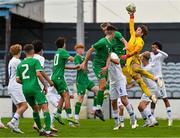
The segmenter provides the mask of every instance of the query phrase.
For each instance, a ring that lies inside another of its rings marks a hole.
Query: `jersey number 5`
[[[22,78],[25,79],[29,79],[31,77],[27,75],[26,74],[29,69],[29,68],[28,64],[24,64],[21,66],[26,68],[25,69],[22,73]]]

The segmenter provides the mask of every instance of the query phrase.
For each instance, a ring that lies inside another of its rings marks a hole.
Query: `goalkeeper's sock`
[[[42,129],[40,117],[38,112],[33,112],[33,117],[36,124],[39,130],[41,130]]]
[[[168,118],[168,120],[172,120],[172,112],[171,107],[167,107],[166,109]]]
[[[134,122],[136,119],[136,117],[133,109],[131,104],[128,104],[126,107],[126,109],[131,119],[131,122]]]
[[[45,128],[46,131],[50,131],[51,122],[50,113],[48,112],[44,112],[44,116]]]
[[[151,93],[149,89],[142,78],[141,79],[137,79],[136,81],[142,90],[146,95],[146,96],[150,97],[151,95]]]

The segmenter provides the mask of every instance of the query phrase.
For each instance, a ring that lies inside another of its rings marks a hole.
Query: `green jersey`
[[[70,56],[68,52],[63,48],[59,48],[56,52],[55,57],[54,55],[53,70],[52,79],[63,78],[64,76],[64,71],[66,62],[67,64],[68,59]]]
[[[106,64],[107,59],[109,55],[112,50],[112,45],[110,41],[106,38],[103,38],[101,39],[96,43],[91,46],[95,49],[95,56],[93,62],[94,65],[97,65],[101,67],[104,67]]]
[[[84,71],[81,69],[77,71],[76,82],[81,83],[87,84],[85,83],[89,80],[88,77],[88,72],[87,70],[84,74]],[[85,57],[78,54],[76,54],[75,58],[74,56],[74,61],[75,65],[79,65],[84,61]]]
[[[119,56],[121,56],[127,53],[126,52],[126,51],[122,49],[125,47],[125,46],[123,42],[122,41],[123,36],[122,35],[120,32],[116,31],[115,34],[115,35],[111,42],[112,43],[112,47],[114,48],[112,48],[114,53],[115,53]],[[123,64],[126,62],[122,60],[120,61],[122,65]]]
[[[41,68],[40,62],[36,59],[29,57],[27,58],[26,58],[18,65],[16,73],[16,77],[18,77],[22,82],[22,84],[23,92],[27,94],[25,95],[32,94],[34,91],[41,90],[40,86],[38,82],[38,77],[37,79],[36,72],[39,71],[43,71],[42,66]]]

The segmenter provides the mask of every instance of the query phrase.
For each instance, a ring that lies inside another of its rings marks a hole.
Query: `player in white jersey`
[[[10,53],[11,53],[13,57],[12,58],[9,62],[8,67],[9,76],[8,93],[10,95],[13,102],[16,106],[17,109],[15,115],[14,113],[13,117],[10,122],[7,123],[7,126],[12,129],[13,132],[20,133],[24,133],[19,128],[19,119],[21,115],[25,112],[28,107],[27,103],[22,91],[22,85],[16,82],[16,71],[17,67],[21,61],[19,58],[20,58],[21,54],[22,46],[18,44],[17,44],[10,46]]]
[[[121,126],[119,119],[117,104],[118,97],[119,98],[121,98],[122,103],[126,108],[131,120],[132,129],[136,128],[137,126],[137,122],[134,111],[133,110],[132,105],[129,103],[127,95],[128,95],[126,89],[126,79],[122,72],[122,70],[120,64],[120,60],[118,56],[114,53],[111,53],[111,62],[108,69],[109,71],[110,89],[110,98],[112,102],[113,112],[114,117],[115,121],[115,126],[113,130],[118,130]]]
[[[158,125],[158,123],[155,118],[153,114],[152,114],[149,106],[148,106],[151,101],[149,97],[148,97],[144,94],[142,94],[141,100],[138,106],[138,108],[140,112],[142,117],[145,121],[145,125],[144,123],[143,127],[147,127],[148,126],[152,127],[156,125]],[[147,71],[151,73],[152,73],[152,69],[153,71],[151,64],[149,64],[150,54],[151,53],[147,51],[142,54],[141,55],[141,61],[143,65],[142,68]],[[157,84],[153,81],[147,78],[143,78],[145,81],[148,87],[151,91],[151,93],[156,95],[157,96],[158,96],[158,92],[159,90]]]
[[[168,54],[162,51],[162,46],[160,42],[154,42],[153,44],[152,42],[151,53],[151,63],[150,63],[153,68],[153,73],[155,76],[156,77],[161,78],[163,80],[162,68],[162,64],[164,61],[168,56]],[[159,92],[160,92],[159,94],[160,96],[163,100],[166,108],[168,119],[168,126],[172,126],[173,119],[172,116],[172,110],[168,99],[166,90],[165,85],[164,83],[162,88],[161,88]],[[151,108],[153,113],[154,113],[155,105],[156,104],[152,104]]]

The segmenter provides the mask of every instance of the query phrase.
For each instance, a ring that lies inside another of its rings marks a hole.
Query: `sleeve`
[[[16,71],[16,78],[21,78],[20,67],[20,65],[18,65]]]
[[[39,61],[37,60],[36,59],[35,66],[35,70],[38,71],[43,71],[43,69]]]
[[[111,59],[119,59],[119,57],[117,56],[118,55],[112,52],[111,55]]]
[[[41,63],[42,68],[44,68],[45,58],[43,56],[40,60],[40,65]]]
[[[139,53],[142,49],[144,44],[143,40],[138,39],[137,42],[137,44],[134,50],[129,53],[130,56],[134,56],[132,55]]]
[[[94,49],[98,49],[104,46],[104,44],[100,39],[99,41],[92,45],[92,46]]]
[[[63,59],[67,59],[71,56],[70,55],[65,49],[61,55]]]
[[[129,25],[130,31],[130,35],[135,35],[134,22],[134,16],[132,17],[130,17]]]
[[[161,60],[167,59],[165,58],[168,58],[168,54],[160,50],[156,50],[158,51],[159,54],[160,52],[161,58],[160,56]]]
[[[81,64],[79,59],[76,55],[74,59],[74,64],[77,65]]]
[[[120,32],[116,32],[116,36],[121,42],[123,38],[123,37],[121,33]]]

